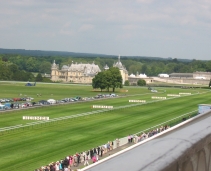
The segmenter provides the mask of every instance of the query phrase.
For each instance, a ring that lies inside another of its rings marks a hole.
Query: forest
[[[0,54],[0,80],[8,80],[31,81],[36,81],[36,77],[34,73],[47,74],[51,74],[51,65],[55,59],[56,64],[59,64],[59,66],[71,64],[72,62],[83,63],[92,63],[94,60],[94,63],[99,65],[102,71],[106,63],[110,67],[112,67],[114,63],[118,60],[117,56],[103,56],[105,57],[95,55],[91,56],[91,55],[82,54],[74,56],[35,56],[15,54]],[[144,73],[148,76],[156,76],[161,73],[168,73],[166,74],[175,73],[191,73],[197,71],[211,72],[211,61],[194,60],[180,60],[176,58],[172,59],[173,58],[161,58],[139,57],[125,57],[121,57],[121,61],[128,71],[129,74]],[[41,81],[48,81],[49,83],[50,79],[45,79]]]

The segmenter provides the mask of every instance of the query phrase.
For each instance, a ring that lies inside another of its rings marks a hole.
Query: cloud
[[[207,39],[211,36],[210,30],[211,28],[211,0],[170,0],[166,1],[156,0],[137,0],[133,1],[123,0],[86,0],[82,1],[74,0],[15,0],[1,1],[0,12],[0,36],[9,40],[0,43],[0,46],[11,47],[12,38],[20,41],[21,45],[34,46],[35,42],[26,44],[28,35],[30,35],[30,39],[34,39],[47,41],[49,40],[48,49],[52,45],[52,49],[57,49],[63,47],[61,43],[69,44],[73,47],[72,51],[76,50],[85,52],[85,47],[84,42],[89,43],[89,50],[93,53],[111,53],[109,49],[118,54],[122,49],[126,54],[128,46],[135,48],[128,50],[128,52],[144,53],[144,49],[140,52],[139,44],[143,45],[148,42],[152,50],[150,53],[160,52],[155,43],[161,42],[167,46],[173,42],[176,44],[172,49],[180,46],[182,43],[191,44],[198,42],[205,42],[202,49],[207,49],[207,54],[211,53],[209,49],[211,45]],[[162,50],[159,54],[155,54],[155,56],[162,56]],[[201,54],[200,46],[198,46],[198,53]],[[23,36],[26,41],[21,43]],[[189,52],[191,57],[196,54]],[[51,44],[53,37],[56,41]],[[46,48],[44,43],[41,48]],[[57,41],[59,45],[55,45]],[[39,42],[36,47],[39,47]],[[96,51],[100,49],[102,51]]]
[[[84,32],[85,31],[92,30],[94,27],[94,25],[90,24],[84,24],[79,28],[79,32]]]
[[[148,4],[154,3],[152,2],[155,0],[136,0],[137,3]]]
[[[62,28],[61,28],[59,33],[63,35],[73,36],[75,32],[74,31],[72,27],[72,26],[71,22],[68,22],[64,24]]]

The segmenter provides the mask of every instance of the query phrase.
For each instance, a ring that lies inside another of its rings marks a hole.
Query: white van
[[[48,99],[47,102],[49,102],[51,104],[56,104],[56,100],[52,99]]]

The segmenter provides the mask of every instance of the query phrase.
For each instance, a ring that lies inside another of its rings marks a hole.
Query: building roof
[[[116,67],[120,69],[120,70],[124,70],[126,73],[127,71],[124,65],[123,66],[120,60],[120,54],[118,57],[118,61],[112,65],[114,66],[112,67]]]
[[[62,66],[61,71],[65,71],[76,72],[76,71],[84,73],[84,75],[89,76],[93,76],[97,74],[97,73],[101,71],[98,65],[94,64],[94,62],[91,64],[87,63],[89,64],[78,63],[80,64],[76,63],[71,62],[73,63],[69,66],[65,65]]]

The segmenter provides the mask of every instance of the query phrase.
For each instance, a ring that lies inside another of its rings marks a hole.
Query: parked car
[[[50,105],[50,103],[48,101],[44,100],[40,100],[38,103],[42,105]]]
[[[5,104],[5,108],[6,110],[11,109],[11,103],[5,103],[4,106]]]
[[[0,110],[5,110],[5,105],[0,105]]]
[[[16,109],[20,107],[20,104],[18,103],[13,103],[13,108]]]

